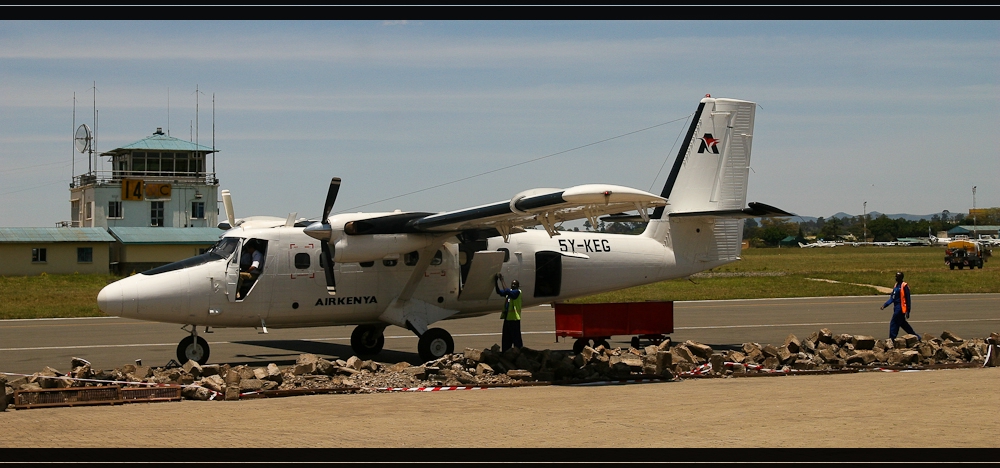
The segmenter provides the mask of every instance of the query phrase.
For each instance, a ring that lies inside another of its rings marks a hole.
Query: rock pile
[[[180,385],[183,398],[199,400],[232,400],[256,396],[301,394],[320,391],[371,392],[432,387],[473,387],[585,382],[644,378],[673,379],[702,375],[719,376],[740,376],[758,373],[850,370],[881,368],[924,368],[940,365],[1000,366],[1000,334],[994,332],[989,338],[965,340],[946,330],[940,337],[907,335],[891,340],[860,335],[836,334],[824,328],[803,339],[790,334],[781,346],[746,343],[736,349],[717,351],[708,345],[691,341],[675,344],[668,340],[641,349],[627,348],[584,347],[579,354],[558,350],[510,349],[501,353],[498,345],[482,350],[470,349],[416,366],[406,362],[388,364],[354,357],[329,361],[313,354],[301,354],[293,365],[282,368],[272,363],[264,367],[222,364],[202,365],[190,360],[181,367],[161,368],[130,364],[110,370],[94,370],[88,360],[72,358],[70,372],[63,373],[49,367],[31,375],[0,379],[7,396],[0,400],[0,412],[12,403],[14,391],[106,385],[138,386],[147,385]]]

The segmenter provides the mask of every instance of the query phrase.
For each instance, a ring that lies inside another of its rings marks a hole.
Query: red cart
[[[649,302],[580,304],[558,303],[554,304],[556,332],[557,337],[567,337],[576,338],[573,348],[574,352],[580,353],[586,345],[609,347],[607,340],[613,335],[633,335],[631,345],[635,348],[639,348],[640,340],[644,339],[656,344],[662,342],[673,330],[673,301],[651,301]]]

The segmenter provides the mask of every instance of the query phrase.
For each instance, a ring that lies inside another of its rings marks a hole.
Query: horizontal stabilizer
[[[710,217],[733,218],[783,217],[792,217],[797,215],[793,214],[772,206],[756,202],[750,202],[748,208],[744,208],[740,210],[723,210],[692,212],[672,213],[668,215],[673,218],[680,217]],[[643,222],[641,215],[633,214],[618,213],[600,218],[601,221],[608,222]]]
[[[782,217],[792,217],[797,215],[766,204],[755,202],[749,202],[749,207],[738,210],[722,210],[691,212],[671,213],[668,215],[672,218],[679,217],[711,217],[734,218]]]

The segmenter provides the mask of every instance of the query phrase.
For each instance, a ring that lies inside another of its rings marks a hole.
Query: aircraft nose
[[[136,308],[136,297],[134,284],[130,284],[129,278],[125,278],[105,286],[99,293],[97,298],[98,306],[102,313],[109,316],[127,316],[133,314]]]
[[[117,281],[102,288],[98,295],[97,300],[98,306],[101,312],[109,316],[120,316],[122,308],[122,287]]]

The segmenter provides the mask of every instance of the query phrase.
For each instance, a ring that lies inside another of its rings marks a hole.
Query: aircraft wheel
[[[574,354],[580,354],[586,346],[590,345],[590,339],[581,338],[574,341],[573,350]]]
[[[200,365],[205,365],[208,361],[210,350],[209,346],[206,340],[200,336],[195,339],[197,337],[190,335],[179,342],[177,349],[177,354],[178,362],[185,363],[188,361],[195,361]]]
[[[452,337],[446,330],[439,328],[433,328],[427,330],[424,334],[420,336],[418,343],[418,352],[421,359],[425,362],[431,361],[439,358],[454,351],[454,342]]]
[[[353,351],[360,356],[373,355],[377,354],[384,348],[385,338],[383,332],[385,328],[369,325],[359,325],[353,330],[351,338],[351,346]]]

